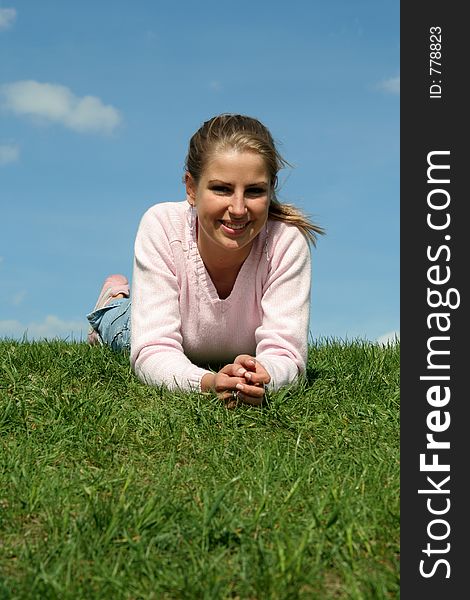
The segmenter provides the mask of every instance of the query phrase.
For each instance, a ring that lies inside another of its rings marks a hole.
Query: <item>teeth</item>
[[[237,229],[235,230],[242,229],[248,224],[246,223],[239,224],[228,222],[223,222],[224,225],[232,229]]]

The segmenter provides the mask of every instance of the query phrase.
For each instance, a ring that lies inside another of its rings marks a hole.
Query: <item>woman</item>
[[[278,152],[268,129],[256,119],[242,115],[223,114],[206,121],[190,140],[185,169],[186,201],[161,203],[151,207],[142,218],[136,237],[131,306],[127,278],[116,274],[106,280],[94,311],[88,317],[91,324],[90,343],[107,343],[115,349],[130,347],[130,360],[136,375],[150,385],[165,385],[171,389],[213,391],[231,407],[239,403],[261,405],[266,391],[294,383],[306,368],[311,276],[309,241],[315,244],[316,234],[324,232],[292,206],[279,203],[276,198],[277,173],[286,163]]]

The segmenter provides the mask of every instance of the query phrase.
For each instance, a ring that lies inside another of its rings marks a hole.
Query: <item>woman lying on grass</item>
[[[150,385],[166,385],[169,389],[213,391],[231,408],[239,403],[261,405],[266,390],[294,383],[306,368],[311,276],[309,241],[315,244],[316,234],[324,232],[293,206],[279,203],[276,198],[277,173],[286,163],[277,151],[271,133],[256,119],[241,115],[223,114],[210,119],[191,137],[185,167],[186,201],[155,204],[143,216],[136,236],[131,301],[128,281],[123,275],[112,275],[106,279],[94,311],[87,316],[92,328],[88,338],[91,344],[106,343],[116,350],[129,348],[132,367],[139,378]],[[214,371],[213,364],[225,365]]]

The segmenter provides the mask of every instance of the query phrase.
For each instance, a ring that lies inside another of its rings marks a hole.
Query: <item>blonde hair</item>
[[[269,130],[257,119],[243,115],[226,113],[216,116],[205,122],[191,138],[185,163],[185,169],[192,177],[197,184],[209,160],[216,154],[230,150],[235,150],[241,152],[253,152],[261,156],[265,162],[270,178],[272,193],[268,214],[268,218],[292,224],[298,227],[315,246],[318,234],[324,234],[324,229],[315,224],[295,206],[279,202],[276,196],[276,191],[278,187],[278,173],[280,169],[290,165],[279,153]]]

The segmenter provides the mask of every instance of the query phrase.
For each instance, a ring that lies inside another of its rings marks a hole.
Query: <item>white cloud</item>
[[[8,164],[17,161],[19,158],[19,147],[14,144],[2,144],[0,147],[0,166]]]
[[[16,10],[12,8],[0,8],[0,31],[7,29],[12,26],[16,18]]]
[[[392,94],[396,94],[396,95],[400,94],[400,76],[396,76],[398,77],[391,78],[384,80],[377,85],[378,89],[386,93]]]
[[[0,338],[26,339],[30,340],[53,339],[58,338],[79,341],[85,340],[87,331],[88,331],[85,320],[69,321],[65,321],[53,315],[49,315],[41,322],[32,322],[27,325],[16,320],[6,320],[0,321]]]
[[[121,122],[121,114],[115,107],[103,104],[99,98],[94,96],[77,97],[66,86],[50,83],[43,83],[31,80],[10,83],[0,86],[0,97],[3,97],[2,107],[17,115],[58,123],[77,132],[88,132],[111,133]]]
[[[384,334],[377,338],[376,343],[384,346],[391,345],[395,344],[400,341],[400,332],[398,331],[391,331]]]

